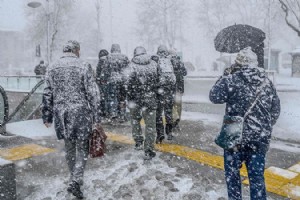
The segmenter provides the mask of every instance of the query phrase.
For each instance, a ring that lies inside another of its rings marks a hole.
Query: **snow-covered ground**
[[[297,77],[291,77],[289,70],[282,70],[280,74],[276,78],[276,85],[281,102],[281,114],[276,125],[275,125],[273,133],[277,138],[295,140],[300,142],[300,85],[300,77],[296,78]]]
[[[83,190],[86,199],[95,200],[100,199],[113,200],[111,199],[150,200],[162,199],[169,200],[213,199],[223,199],[227,196],[226,187],[223,182],[217,183],[209,182],[200,176],[183,174],[175,168],[169,166],[163,159],[159,158],[162,153],[158,153],[157,157],[152,161],[145,164],[142,158],[142,153],[131,149],[127,149],[121,153],[115,154],[113,156],[107,155],[103,158],[93,160],[88,162],[94,162],[89,167],[85,174]],[[24,200],[41,199],[51,199],[59,200],[72,199],[71,195],[66,192],[68,177],[67,172],[51,176],[42,176],[39,174],[23,174],[26,181],[22,187],[32,189],[29,195],[24,198]],[[19,165],[25,165],[22,160]],[[98,166],[96,169],[91,166]],[[21,193],[21,197],[25,192]]]

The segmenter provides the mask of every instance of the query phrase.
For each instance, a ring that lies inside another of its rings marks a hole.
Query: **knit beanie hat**
[[[243,49],[237,54],[237,56],[235,61],[238,65],[239,64],[243,66],[256,67],[258,66],[257,56],[251,49],[251,47],[247,47]]]

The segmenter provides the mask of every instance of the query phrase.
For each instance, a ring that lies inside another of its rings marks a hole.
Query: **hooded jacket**
[[[239,70],[230,75],[221,77],[212,88],[210,92],[210,99],[212,103],[219,104],[226,103],[226,107],[225,114],[231,116],[239,116],[243,117],[256,98],[256,91],[264,81],[265,85],[262,89],[261,93],[255,105],[249,114],[244,120],[244,125],[242,141],[242,147],[247,149],[263,151],[266,152],[268,149],[271,137],[272,127],[276,122],[280,114],[280,101],[275,88],[272,83],[267,77],[263,69],[255,67],[242,66]]]
[[[152,109],[156,109],[156,99],[158,79],[157,68],[157,63],[152,60],[150,56],[146,54],[142,54],[134,57],[129,65],[130,71],[128,77],[128,95],[129,107],[131,103],[136,104],[141,107],[144,107]]]
[[[83,140],[88,139],[91,132],[93,123],[100,123],[100,94],[94,78],[92,69],[90,65],[82,60],[72,53],[63,53],[65,54],[48,69],[45,79],[45,86],[43,96],[43,105],[42,110],[44,123],[52,123],[54,118],[54,125],[58,139]]]
[[[123,81],[123,70],[128,66],[129,62],[129,60],[127,56],[121,53],[121,50],[119,45],[117,44],[113,44],[111,50],[111,54],[107,56],[107,66],[103,67],[109,72],[105,72],[103,73],[108,75],[106,75],[107,77],[106,78],[108,82],[119,83]]]
[[[176,82],[176,77],[174,71],[174,67],[171,60],[171,55],[170,57],[169,52],[166,46],[162,45],[161,44],[158,48],[157,55],[159,59],[158,60],[158,69],[159,81],[159,85],[162,87],[170,87],[175,88]]]

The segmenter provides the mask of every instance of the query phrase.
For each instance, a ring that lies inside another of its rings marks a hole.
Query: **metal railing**
[[[11,122],[17,121],[28,120],[33,114],[39,108],[42,103],[42,95],[39,91],[44,88],[44,80],[40,80],[28,93],[14,110],[12,113],[10,113],[6,120],[3,124],[5,125],[6,123]]]
[[[40,77],[34,76],[0,76],[0,80],[1,80],[0,84],[6,86],[6,90],[5,88],[0,86],[0,135],[6,135],[5,125],[10,122],[14,122],[18,121],[27,120],[34,117],[35,115],[39,115],[38,110],[39,112],[42,101],[42,93],[44,86],[44,81],[43,77],[39,76]],[[25,96],[12,113],[9,113],[9,108],[8,101],[6,93],[7,91],[16,92],[20,92],[27,93]],[[23,85],[25,80],[29,85]]]
[[[44,76],[0,76],[0,84],[4,89],[6,91],[25,92],[29,92],[38,82],[44,78]]]

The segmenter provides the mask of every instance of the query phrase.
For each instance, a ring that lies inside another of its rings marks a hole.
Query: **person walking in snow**
[[[174,102],[175,93],[176,87],[176,78],[170,56],[167,47],[163,45],[159,45],[157,53],[158,59],[158,72],[159,80],[157,100],[156,124],[157,133],[157,137],[156,142],[161,143],[164,138],[164,133],[168,134],[167,135],[167,139],[170,140],[173,138],[172,133],[173,122],[172,113]],[[166,125],[164,127],[163,120],[163,112],[166,121]]]
[[[135,149],[140,150],[144,149],[145,155],[145,159],[148,160],[156,156],[154,149],[156,134],[156,112],[157,104],[156,106],[157,84],[158,80],[157,67],[157,63],[151,59],[151,58],[147,53],[144,47],[139,46],[135,48],[134,53],[134,57],[129,65],[128,70],[130,70],[128,78],[128,92],[127,96],[129,109],[130,109],[132,129],[132,133],[135,143]],[[145,124],[145,138],[142,134],[141,121],[143,117]]]
[[[121,53],[121,49],[119,44],[112,44],[111,50],[111,54],[107,56],[108,63],[108,67],[107,67],[110,71],[111,72],[108,81],[109,101],[109,108],[108,108],[111,122],[117,118],[119,118],[120,122],[123,122],[125,119],[125,115],[126,107],[125,103],[126,97],[126,89],[124,84],[123,75],[123,70],[128,66],[129,62],[128,57]]]
[[[108,116],[108,102],[109,104],[108,98],[110,94],[109,95],[108,88],[108,79],[110,75],[111,72],[110,71],[108,68],[108,64],[107,57],[109,54],[107,50],[103,49],[99,52],[98,56],[99,60],[96,69],[96,80],[100,90],[101,96],[101,117],[104,118]]]
[[[91,66],[79,58],[80,46],[77,41],[68,41],[63,48],[63,56],[51,65],[47,71],[45,79],[45,86],[43,96],[42,116],[44,124],[49,128],[53,122],[58,139],[64,139],[66,154],[66,159],[70,172],[70,182],[67,191],[70,192],[79,199],[83,199],[83,194],[80,188],[83,184],[83,176],[89,152],[89,139],[92,132],[93,123],[96,127],[100,126],[100,97],[99,90],[96,83]]]
[[[239,52],[235,61],[234,70],[226,71],[224,75],[215,83],[210,92],[210,99],[212,103],[219,104],[227,103],[225,113],[229,116],[239,116],[244,118],[242,137],[241,143],[229,150],[224,149],[224,163],[226,183],[227,183],[228,196],[230,200],[242,200],[240,169],[243,162],[246,164],[250,185],[250,192],[251,200],[266,200],[266,190],[264,177],[265,159],[271,140],[272,127],[276,122],[280,114],[280,101],[275,88],[271,81],[267,77],[263,68],[259,68],[256,54],[248,47]]]
[[[184,91],[184,76],[188,75],[187,74],[187,71],[183,63],[180,58],[174,50],[170,50],[169,52],[172,57],[171,56],[171,61],[174,68],[174,72],[176,77],[176,89],[174,105],[173,112],[175,112],[176,114],[173,113],[173,119],[174,117],[175,115],[177,118],[173,120],[173,129],[178,126],[179,123],[181,119],[182,107],[182,98]]]

